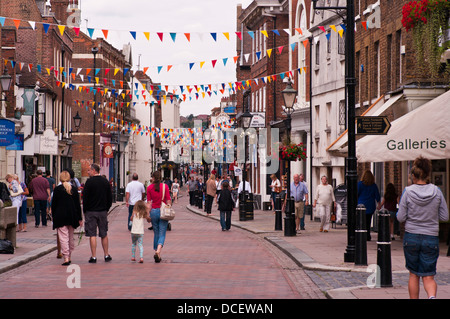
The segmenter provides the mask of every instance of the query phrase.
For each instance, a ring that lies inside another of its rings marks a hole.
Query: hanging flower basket
[[[443,43],[447,30],[449,27],[448,22],[449,18],[450,4],[449,0],[420,0],[418,1],[411,1],[405,4],[402,9],[402,23],[407,32],[412,30],[416,56],[419,68],[422,68],[421,72],[429,71],[432,77],[437,78],[441,65],[441,55],[449,47],[448,43]]]
[[[281,145],[279,149],[280,153],[280,159],[284,160],[293,161],[302,160],[307,159],[305,146],[301,143],[299,144],[295,144],[291,143],[286,145]]]

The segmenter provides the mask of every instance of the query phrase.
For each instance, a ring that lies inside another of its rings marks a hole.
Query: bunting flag
[[[6,25],[14,25],[17,30],[23,23],[27,23],[33,30],[38,30],[37,25],[40,24],[47,36],[50,28],[57,28],[62,36],[68,27],[75,32],[76,36],[79,36],[80,32],[80,27],[66,25],[54,24],[37,21],[24,20],[5,17],[0,17],[0,26],[3,27]],[[283,30],[287,35],[292,36],[290,29],[273,29],[275,30],[266,30],[235,32],[236,37],[243,41],[243,34],[246,33],[254,40],[256,33],[259,33],[267,39],[269,36],[269,31],[270,31],[276,36],[280,36],[280,30]],[[110,29],[102,28],[97,29],[93,28],[87,28],[88,35],[92,38],[94,37],[95,30],[100,30],[102,33],[104,38],[108,39]],[[345,24],[340,24],[340,29],[335,25],[332,24],[327,26],[335,32],[338,33],[341,38],[346,31]],[[142,31],[146,40],[150,42],[150,33],[156,33],[162,43],[164,40],[164,32],[156,32]],[[380,27],[375,23],[371,24],[369,20],[361,21],[362,30],[366,30]],[[114,31],[120,31],[129,32],[134,40],[138,40],[137,33],[136,31],[116,30]],[[208,32],[214,41],[218,43],[217,32]],[[171,32],[170,35],[172,42],[175,42],[178,34],[178,32]],[[304,31],[300,28],[294,28],[292,31],[297,33],[302,36]],[[182,32],[189,43],[191,41],[191,33]],[[221,32],[227,41],[230,41],[230,32]],[[318,29],[325,33],[326,31],[326,26],[318,26]],[[203,33],[199,32],[197,34],[202,41],[206,32]],[[357,28],[357,24],[355,24],[355,32]],[[7,20],[11,22],[7,24]]]

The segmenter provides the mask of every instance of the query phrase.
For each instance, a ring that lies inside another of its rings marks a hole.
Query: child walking
[[[132,245],[132,256],[131,261],[136,261],[135,254],[136,248],[136,244],[139,248],[140,258],[139,263],[143,263],[143,247],[144,225],[144,218],[149,222],[151,221],[147,207],[144,201],[140,200],[135,203],[132,215],[130,219],[132,223],[131,233]]]

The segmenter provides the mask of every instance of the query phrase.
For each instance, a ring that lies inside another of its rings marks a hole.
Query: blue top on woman
[[[373,214],[375,210],[376,206],[376,202],[380,202],[380,194],[377,185],[374,183],[370,185],[366,185],[361,181],[359,181],[357,185],[358,197],[358,204],[362,204],[365,206],[366,210],[366,214]]]

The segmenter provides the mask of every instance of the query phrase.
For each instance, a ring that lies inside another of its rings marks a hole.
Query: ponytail
[[[69,195],[72,195],[72,186],[70,182],[70,176],[69,172],[65,171],[63,171],[60,176],[60,180],[66,191]]]

